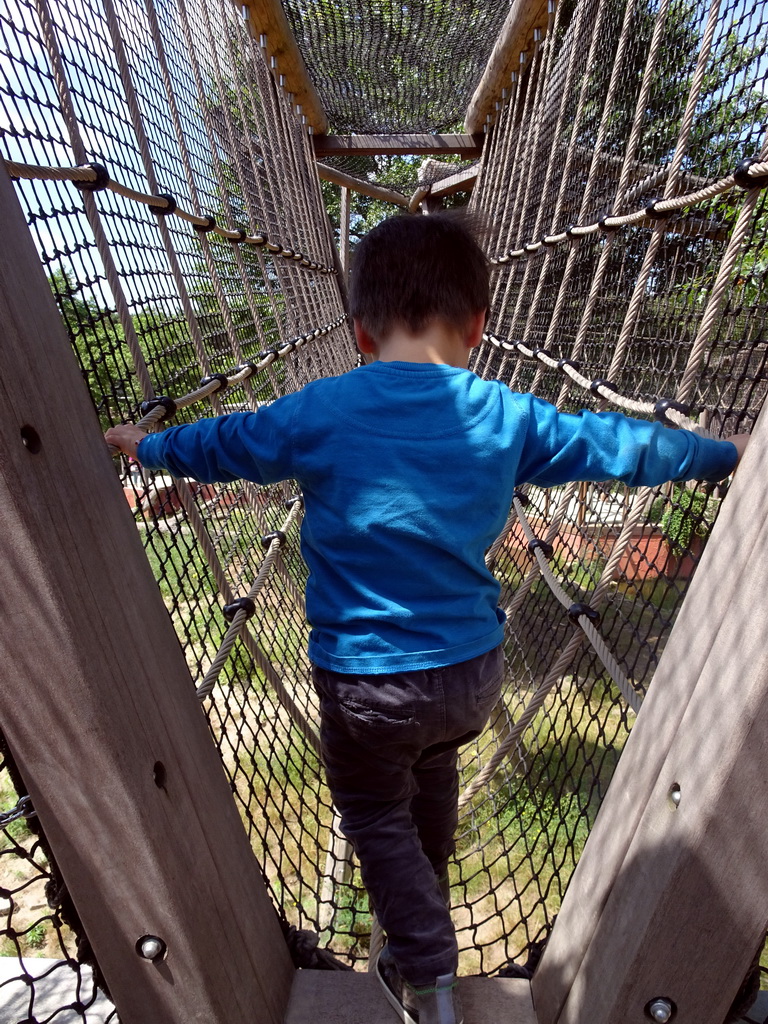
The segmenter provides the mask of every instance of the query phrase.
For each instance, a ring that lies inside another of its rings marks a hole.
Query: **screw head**
[[[138,940],[136,944],[136,952],[143,958],[152,961],[157,961],[163,957],[167,948],[165,943],[161,938],[151,935],[145,935]]]
[[[667,998],[657,998],[652,1000],[648,1007],[648,1015],[658,1024],[666,1024],[671,1020],[673,1013],[673,1005]]]

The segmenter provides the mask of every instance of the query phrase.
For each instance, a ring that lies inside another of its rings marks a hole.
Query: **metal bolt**
[[[142,958],[153,961],[162,957],[166,950],[166,944],[161,938],[151,935],[146,935],[139,939],[137,943],[137,952]]]
[[[661,1024],[666,1024],[671,1019],[673,1012],[673,1007],[671,1002],[665,998],[656,998],[648,1005],[648,1013],[652,1020]]]

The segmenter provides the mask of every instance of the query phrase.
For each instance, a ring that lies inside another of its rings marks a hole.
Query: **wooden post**
[[[648,1024],[650,1002],[662,998],[673,1008],[675,1024],[721,1024],[765,935],[768,918],[768,835],[764,814],[768,801],[768,647],[765,636],[768,583],[768,530],[764,494],[768,462],[768,414],[764,411],[727,497],[567,893],[533,985],[539,1024]]]
[[[350,189],[342,186],[341,191],[340,220],[340,256],[345,284],[348,284],[349,278],[349,271],[350,249],[349,243],[350,221]]]
[[[240,820],[173,628],[151,573],[92,406],[8,176],[0,169],[0,209],[5,240],[0,255],[0,321],[3,374],[0,383],[0,590],[3,607],[0,659],[4,668],[0,722],[124,1023],[281,1024],[294,974],[282,934]],[[140,957],[136,949],[145,935],[159,936],[168,948],[157,963]]]

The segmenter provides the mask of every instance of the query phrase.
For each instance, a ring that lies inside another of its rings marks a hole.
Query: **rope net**
[[[228,0],[136,6],[121,0],[11,0],[1,14],[3,147],[48,278],[103,426],[147,417],[153,424],[257,407],[314,379],[355,366],[331,237],[306,132],[245,23]],[[743,2],[561,0],[542,38],[526,52],[488,136],[472,204],[485,219],[485,245],[494,265],[490,329],[472,368],[571,409],[606,406],[618,394],[672,420],[681,415],[719,435],[750,428],[766,391],[766,282],[768,254],[765,175],[768,68],[764,14]],[[696,485],[635,492],[608,483],[519,494],[504,534],[486,555],[502,581],[502,602],[508,611],[507,686],[489,728],[463,755],[460,835],[450,881],[463,973],[499,974],[536,961],[670,630],[725,491]],[[298,533],[302,511],[293,486],[196,485],[122,463],[122,483],[205,711],[246,829],[298,962],[312,962],[313,931],[343,964],[361,966],[376,942],[365,894],[331,806],[317,755],[317,702],[309,680]],[[87,944],[36,821],[1,819],[0,896],[8,910],[2,926],[0,1001],[18,1021],[47,1022],[60,1009],[85,1022],[97,997]],[[453,125],[492,45],[505,5],[485,5],[464,63],[440,75],[467,90],[449,102],[440,92],[402,93],[383,120],[325,100],[338,130],[425,130]],[[343,39],[322,38],[317,6],[303,20],[286,4],[309,63],[333,72]],[[0,769],[1,812],[15,813],[26,786],[6,753]],[[39,953],[72,978],[71,993],[52,1008],[45,971],[32,969]],[[416,72],[415,46],[437,59],[411,24],[394,36],[393,53]],[[78,165],[95,192],[38,169]],[[432,4],[419,6],[422,27],[445,25]],[[689,196],[675,213],[651,204]],[[719,190],[745,156],[756,161]],[[362,13],[341,12],[338,23],[362,22]],[[354,65],[363,73],[366,48],[357,46]]]
[[[308,3],[288,0],[282,4],[333,131],[376,134],[450,131],[459,126],[509,8],[507,4],[465,0],[459,6],[439,0],[429,0],[407,5],[384,2],[373,4],[352,0],[330,4],[317,0]]]

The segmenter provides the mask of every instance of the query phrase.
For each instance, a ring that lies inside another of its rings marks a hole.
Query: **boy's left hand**
[[[104,433],[105,441],[127,455],[136,459],[138,444],[148,435],[133,424],[122,424],[117,426],[110,428]]]
[[[751,435],[744,433],[740,434],[735,434],[725,439],[729,441],[737,448],[738,456],[736,465],[733,471],[734,472],[740,463],[745,451]]]

